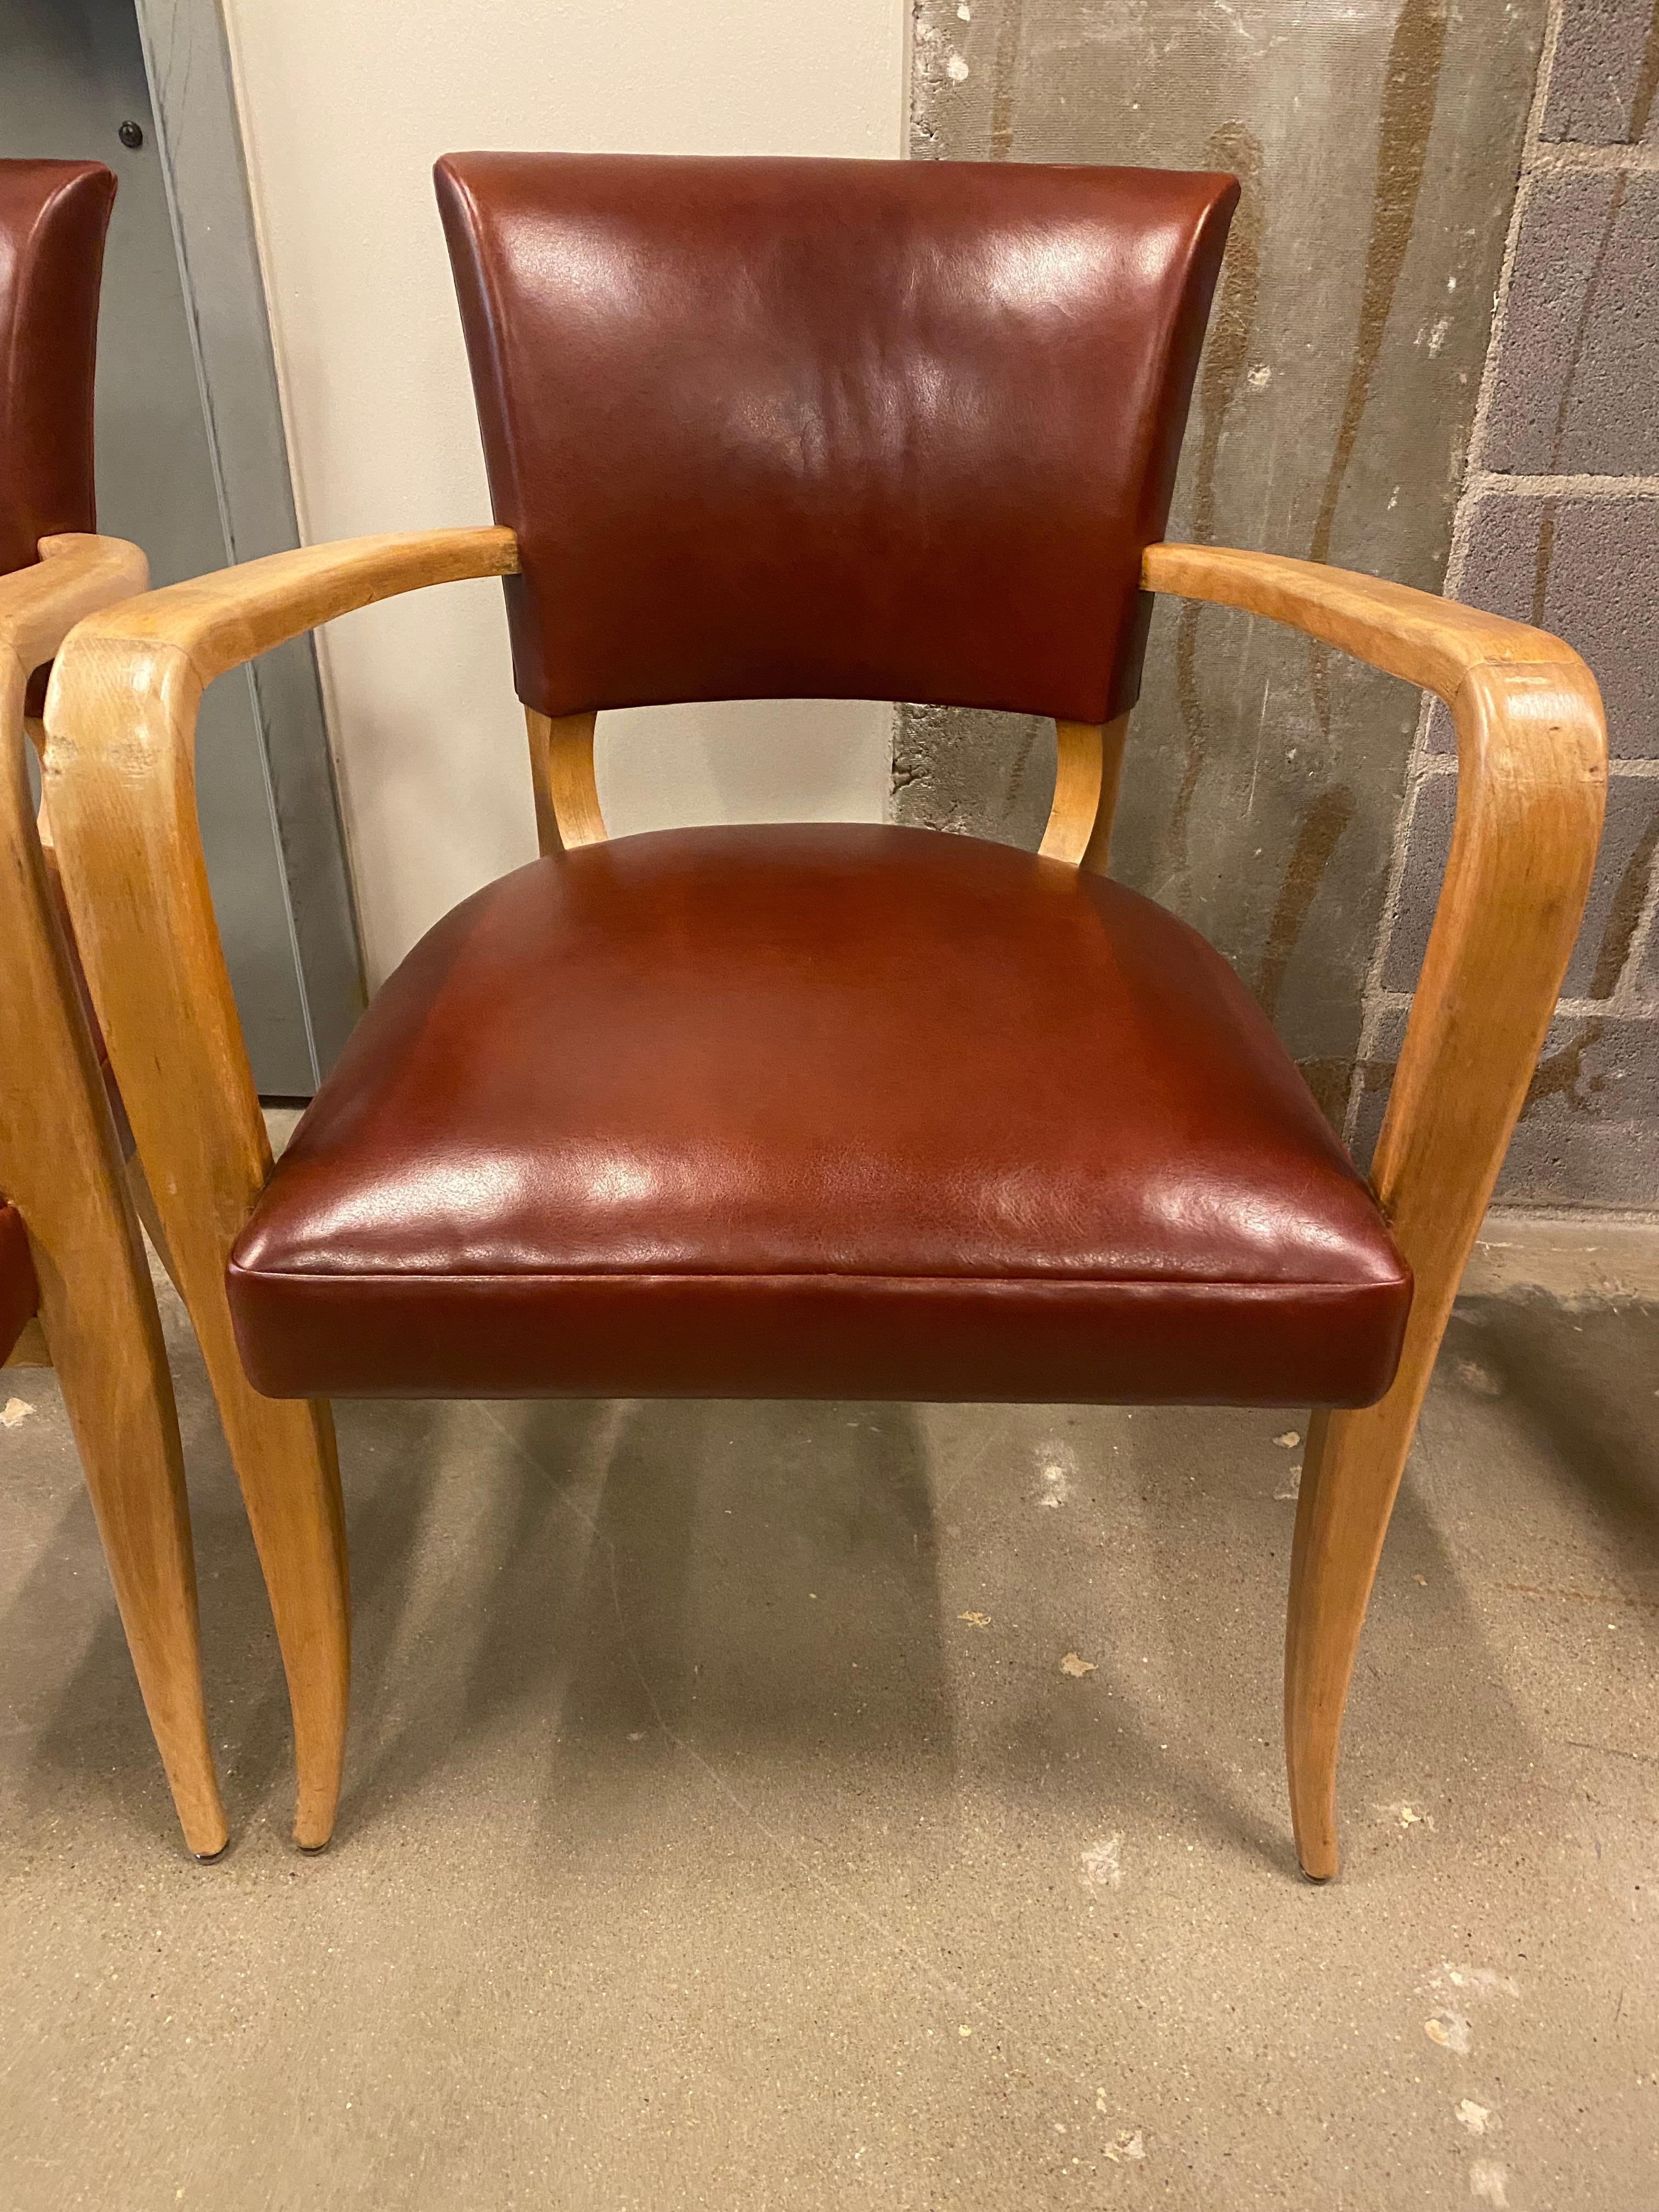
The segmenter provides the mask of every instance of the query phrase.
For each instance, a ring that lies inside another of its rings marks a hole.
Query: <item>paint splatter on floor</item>
[[[1045,1454],[1041,1468],[1041,1488],[1036,1501],[1040,1507],[1048,1510],[1060,1510],[1070,1498],[1072,1482],[1077,1472],[1074,1456],[1066,1446],[1050,1446]]]
[[[1522,1991],[1514,1978],[1487,1967],[1456,1967],[1444,1961],[1439,1972],[1431,1978],[1431,1986],[1439,1990],[1448,1987],[1478,2001],[1501,1996],[1518,1998]]]
[[[1066,1653],[1059,1663],[1060,1671],[1070,1677],[1079,1678],[1096,1671],[1096,1663],[1084,1659],[1074,1650]]]
[[[1465,1358],[1453,1361],[1452,1370],[1459,1382],[1470,1392],[1481,1397],[1498,1397],[1503,1395],[1504,1386],[1501,1381],[1480,1363],[1471,1358]]]
[[[1376,1808],[1389,1817],[1391,1821],[1404,1828],[1421,1826],[1431,1833],[1437,1832],[1434,1817],[1401,1801],[1380,1805]]]
[[[1122,1833],[1116,1832],[1090,1846],[1081,1856],[1082,1876],[1085,1886],[1091,1889],[1118,1888],[1121,1885],[1123,1871],[1121,1863]]]

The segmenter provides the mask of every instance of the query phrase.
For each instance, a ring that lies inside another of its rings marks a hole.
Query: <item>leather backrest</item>
[[[435,177],[461,307],[496,518],[519,534],[523,573],[506,584],[518,690],[543,713],[726,697],[836,696],[999,707],[1103,721],[1133,702],[1148,604],[1138,588],[1141,549],[1162,535],[1203,331],[1237,186],[1220,174],[1010,164],[471,153],[445,157]]]
[[[0,160],[0,574],[33,563],[42,536],[95,528],[93,416],[98,307],[105,236],[117,185],[110,169],[92,162]]]

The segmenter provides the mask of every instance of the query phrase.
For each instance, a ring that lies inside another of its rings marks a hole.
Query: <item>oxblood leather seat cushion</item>
[[[297,1130],[231,1257],[228,1293],[245,1364],[270,1395],[667,1395],[1360,1405],[1380,1396],[1395,1372],[1411,1279],[1372,1200],[1261,1012],[1221,957],[1183,923],[1121,886],[999,845],[899,828],[812,825],[672,831],[627,838],[528,866],[465,901],[422,940],[381,991]]]

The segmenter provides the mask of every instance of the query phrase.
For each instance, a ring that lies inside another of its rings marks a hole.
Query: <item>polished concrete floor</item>
[[[343,1818],[326,1855],[290,1849],[285,1706],[258,1574],[193,1348],[167,1302],[196,1511],[212,1717],[235,1840],[215,1867],[184,1856],[146,1729],[52,1378],[15,1370],[0,1438],[0,2207],[6,2212],[546,2209],[1189,2207],[1363,2212],[1485,2203],[1525,2212],[1648,2212],[1659,2204],[1659,1269],[1650,1234],[1495,1233],[1454,1323],[1393,1527],[1349,1715],[1343,1879],[1316,1888],[1295,1873],[1281,1784],[1277,1667],[1301,1419],[1257,1413],[743,1405],[343,1406],[339,1409],[358,1613],[355,1716]]]

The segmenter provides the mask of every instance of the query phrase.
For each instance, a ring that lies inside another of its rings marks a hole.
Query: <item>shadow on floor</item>
[[[1442,1352],[1442,1371],[1483,1397],[1490,1394],[1548,1455],[1565,1506],[1589,1508],[1620,1575],[1641,1594],[1625,1601],[1633,1626],[1659,1650],[1659,1307],[1638,1303],[1583,1307],[1535,1293],[1460,1302]]]
[[[811,1762],[828,1787],[860,1768],[902,1772],[910,1791],[948,1801],[963,1753],[933,1499],[951,1484],[914,1408],[812,1404],[380,1404],[339,1407],[355,1593],[354,1723],[340,1838],[404,1810],[433,1784],[471,1772],[505,1746],[531,1821],[581,1790],[589,1820],[623,1822],[664,1758],[689,1753],[715,1775],[759,1762]],[[1096,1516],[1091,1539],[1010,1560],[1012,1579],[1070,1589],[1099,1621],[1087,1694],[1057,1701],[1048,1661],[1001,1687],[997,1742],[973,1747],[981,1780],[1091,1802],[1134,1797],[1206,1840],[1283,1867],[1288,1852],[1276,1732],[1279,1640],[1292,1512],[1245,1463],[1243,1416],[1144,1412],[1128,1456],[1106,1440],[1131,1433],[1109,1408],[1073,1413]],[[1508,1297],[1459,1308],[1441,1372],[1494,1377],[1504,1422],[1520,1424],[1632,1560],[1659,1562],[1659,1428],[1619,1380],[1659,1370],[1659,1312],[1601,1309],[1586,1332],[1554,1301]],[[1350,1778],[1391,1757],[1430,1775],[1473,1738],[1496,1760],[1522,1758],[1526,1744],[1415,1474],[1407,1477],[1352,1693]],[[61,1621],[90,1605],[94,1626],[35,1735],[31,1811],[46,1820],[91,1786],[158,1841],[176,1834],[111,1600],[77,1583],[94,1550],[89,1509],[77,1490],[21,1583],[3,1625],[12,1650],[50,1654]],[[285,1825],[291,1780],[287,1703],[258,1569],[199,1365],[175,1316],[171,1336],[198,1531],[210,1710],[234,1832],[258,1808]],[[978,1505],[984,1545],[1029,1551],[1034,1524],[990,1485]],[[985,1407],[960,1417],[985,1434],[1031,1425],[1030,1410]],[[1433,1634],[1418,1630],[1419,1591],[1436,1591]],[[1143,1651],[1146,1607],[1157,1623],[1157,1668]],[[1639,1611],[1644,1633],[1659,1638],[1657,1605]]]

